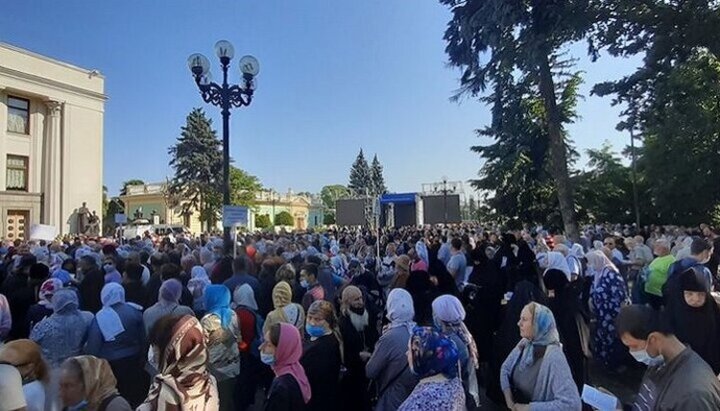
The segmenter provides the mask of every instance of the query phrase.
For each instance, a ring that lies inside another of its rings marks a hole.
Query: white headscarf
[[[571,280],[571,274],[566,258],[559,252],[551,251],[547,253],[547,267],[544,272],[543,275],[548,271],[553,269],[561,271],[565,274],[569,281]]]
[[[108,283],[103,288],[101,292],[101,300],[103,307],[96,315],[96,320],[106,342],[114,341],[116,336],[125,331],[124,327],[120,318],[116,311],[111,307],[116,304],[125,302],[125,293],[123,288],[120,284],[114,283]]]
[[[252,287],[248,284],[244,284],[235,288],[233,294],[233,301],[235,307],[242,306],[247,307],[257,312],[258,306],[254,294]]]
[[[411,336],[412,331],[415,326],[415,322],[413,320],[415,314],[412,297],[410,293],[404,289],[400,288],[395,288],[389,292],[387,303],[387,317],[391,322],[388,327],[390,329],[400,327],[406,327]]]
[[[617,268],[607,256],[601,251],[596,250],[588,253],[586,256],[588,263],[588,268],[593,270],[595,274],[594,277],[594,285],[598,284],[605,268],[608,268],[616,272],[619,272]]]

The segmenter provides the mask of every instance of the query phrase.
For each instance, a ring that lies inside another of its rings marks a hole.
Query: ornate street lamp
[[[204,55],[197,53],[191,55],[188,59],[188,65],[193,75],[202,97],[205,102],[220,107],[223,121],[223,206],[230,206],[229,155],[229,120],[231,108],[246,106],[251,103],[256,84],[254,79],[259,72],[259,63],[255,57],[247,55],[239,59],[239,67],[242,74],[242,85],[228,85],[228,69],[231,61],[234,56],[234,48],[231,43],[225,40],[216,42],[215,50],[221,64],[223,75],[222,85],[212,81],[209,61]],[[224,226],[224,239],[226,252],[232,249],[231,245],[230,228]]]

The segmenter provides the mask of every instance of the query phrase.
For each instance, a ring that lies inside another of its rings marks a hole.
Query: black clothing
[[[147,308],[147,295],[144,287],[140,281],[135,281],[131,282],[123,283],[122,285],[125,291],[125,296],[126,302],[130,303],[131,302],[139,305],[144,308]]]
[[[27,331],[28,335],[32,331],[33,327],[45,318],[53,314],[53,309],[49,306],[38,304],[33,304],[29,309],[26,318],[27,327]]]
[[[368,311],[369,325],[360,332],[354,327],[349,316],[342,315],[339,322],[339,326],[343,341],[345,365],[347,371],[340,383],[341,387],[341,398],[343,402],[342,407],[343,410],[354,410],[361,411],[370,409],[369,397],[367,392],[368,382],[365,372],[365,363],[360,357],[359,353],[363,351],[372,352],[379,337],[376,327],[373,326],[373,317]]]
[[[493,264],[487,263],[475,266],[468,280],[469,284],[463,291],[463,301],[467,312],[465,323],[475,340],[478,350],[478,362],[485,362],[489,361],[492,345],[493,334],[500,325],[501,307],[504,291],[498,270]]]
[[[432,307],[432,303],[435,298],[440,295],[431,281],[428,273],[424,271],[412,271],[407,280],[405,289],[412,295],[415,317],[415,321],[418,325],[433,326]]]
[[[307,405],[307,410],[312,411],[334,411],[339,409],[339,400],[338,396],[339,392],[339,378],[341,366],[341,359],[339,343],[335,335],[331,334],[319,338],[314,341],[310,341],[305,344],[303,356],[300,361],[305,370],[312,392],[311,400]]]
[[[258,279],[259,280],[260,288],[255,296],[258,307],[258,312],[264,319],[268,313],[274,309],[272,298],[272,292],[275,285],[276,285],[274,273],[261,273]]]
[[[158,295],[161,284],[162,286],[162,281],[160,273],[153,273],[145,286],[146,292],[146,297],[147,301],[144,307],[150,307],[158,302]],[[192,304],[189,305],[192,307]]]
[[[549,294],[555,294],[549,298],[549,306],[555,318],[556,324],[565,355],[567,360],[574,380],[580,393],[587,379],[584,354],[578,326],[580,319],[580,296],[581,288],[572,286],[563,272],[552,268],[544,274],[544,282]]]
[[[7,340],[27,338],[29,334],[27,328],[27,314],[30,308],[36,301],[36,293],[34,293],[34,288],[29,285],[27,276],[21,273],[14,273],[7,277],[3,283],[3,293],[7,298],[11,313],[12,325]]]
[[[101,295],[101,291],[105,284],[104,274],[95,267],[84,274],[83,279],[79,285],[81,309],[95,314],[102,308]]]
[[[274,379],[269,389],[267,398],[265,402],[264,411],[302,411],[306,409],[301,390],[298,383],[294,377],[289,374],[285,374]]]

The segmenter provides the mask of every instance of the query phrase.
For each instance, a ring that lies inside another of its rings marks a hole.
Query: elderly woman
[[[89,327],[95,317],[89,312],[79,310],[79,303],[76,291],[64,289],[56,292],[52,298],[53,314],[38,323],[33,329],[30,335],[31,339],[40,345],[43,355],[53,369],[58,368],[66,359],[80,354],[87,338]]]
[[[231,299],[229,289],[223,285],[217,284],[207,286],[205,290],[205,299],[206,313],[201,320],[201,325],[208,340],[209,366],[210,371],[217,380],[218,386],[220,410],[230,410],[234,409],[236,378],[240,372],[240,361],[238,344],[241,340],[240,331],[237,316],[230,306]]]
[[[414,374],[418,376],[420,380],[410,395],[399,407],[397,411],[435,411],[439,410],[462,411],[466,409],[465,397],[461,381],[458,375],[458,352],[456,344],[448,337],[439,332],[433,327],[414,327],[407,348],[407,360]]]
[[[216,411],[219,406],[216,381],[207,368],[207,346],[203,330],[198,320],[189,314],[182,316],[167,316],[158,321],[150,332],[149,339],[158,360],[159,373],[155,377],[147,397],[142,405],[136,409],[139,411],[160,411],[174,409],[190,409],[198,411]]]
[[[588,266],[596,273],[591,290],[591,301],[597,320],[594,339],[594,350],[595,358],[599,359],[607,368],[614,369],[619,367],[628,354],[621,342],[615,328],[615,320],[622,306],[628,302],[626,283],[616,267],[602,251],[594,251],[587,254]]]
[[[435,322],[439,329],[455,343],[458,351],[460,370],[468,408],[473,409],[479,404],[476,370],[479,365],[477,348],[473,337],[463,322],[465,318],[466,314],[464,307],[457,297],[450,295],[442,295],[434,300],[432,304],[433,314]]]
[[[533,302],[524,307],[518,325],[522,339],[502,365],[501,376],[501,385],[508,408],[514,410],[527,410],[552,411],[561,410],[565,411],[582,410],[582,404],[561,346],[553,315],[549,308]]]
[[[102,288],[101,297],[103,307],[96,315],[90,327],[85,353],[106,359],[109,363],[117,379],[117,385],[120,392],[133,406],[138,405],[145,396],[148,382],[147,375],[143,372],[142,367],[146,357],[145,334],[141,312],[137,308],[126,303],[123,288],[119,283],[108,283]]]
[[[260,360],[259,347],[263,337],[258,330],[262,330],[263,324],[262,318],[258,313],[258,307],[252,287],[248,284],[243,284],[235,289],[233,293],[233,307],[238,319],[240,329],[241,339],[238,344],[241,364],[240,373],[237,379],[237,386],[236,390],[240,404],[236,404],[236,408],[245,409],[254,404],[255,394],[262,371],[265,371]]]
[[[415,325],[413,321],[414,315],[412,296],[405,289],[392,289],[388,296],[387,307],[387,317],[390,322],[386,327],[382,335],[376,344],[375,349],[366,366],[366,376],[376,381],[378,399],[376,409],[381,410],[396,410],[410,394],[417,383],[417,379],[410,370],[407,358],[407,347],[410,336]]]
[[[116,387],[117,381],[110,366],[106,360],[91,356],[80,356],[67,359],[62,365],[60,381],[60,399],[66,411],[78,411],[82,410],[95,411],[103,410],[108,411],[132,411],[130,405],[118,392]]]
[[[48,367],[42,357],[41,349],[33,340],[22,339],[9,342],[0,349],[0,362],[5,362],[11,364],[17,368],[21,375],[23,383],[23,391],[27,405],[26,411],[44,411],[46,408],[46,402],[50,401],[49,395],[47,395],[49,378]]]
[[[146,334],[148,334],[157,320],[167,315],[179,316],[188,315],[194,316],[193,310],[189,307],[183,306],[179,304],[180,299],[183,287],[181,282],[176,279],[171,279],[163,282],[158,293],[158,302],[146,310],[143,314],[143,321]]]
[[[304,352],[301,362],[307,374],[313,394],[307,408],[309,410],[318,411],[325,410],[329,411],[339,409],[339,383],[338,378],[343,360],[342,341],[339,333],[337,317],[332,303],[324,300],[319,300],[312,303],[308,311],[305,330],[309,338],[304,348]]]
[[[302,306],[292,302],[292,290],[290,285],[284,281],[280,281],[274,286],[272,295],[273,303],[275,309],[269,313],[264,324],[263,333],[267,332],[270,326],[276,323],[283,322],[292,324],[300,331],[304,330],[305,322],[305,313]]]
[[[56,292],[63,288],[62,280],[52,278],[43,282],[38,293],[38,303],[31,306],[28,311],[26,318],[28,325],[28,331],[32,331],[33,327],[45,318],[50,316],[53,312],[51,300],[55,292]]]
[[[264,341],[260,348],[262,361],[273,369],[275,377],[268,391],[264,411],[302,411],[306,409],[306,405],[310,400],[312,395],[310,383],[303,367],[299,362],[303,352],[302,341],[299,331],[288,323],[276,323],[265,334]]]
[[[191,269],[191,277],[188,282],[187,287],[193,297],[193,310],[197,313],[202,315],[205,311],[205,306],[204,291],[207,286],[211,284],[208,274],[205,268],[201,266],[196,266]]]

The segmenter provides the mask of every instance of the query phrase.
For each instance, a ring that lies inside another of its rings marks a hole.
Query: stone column
[[[57,228],[58,233],[62,233],[64,224],[61,219],[61,182],[62,178],[61,159],[62,148],[61,143],[61,114],[63,103],[56,101],[47,101],[46,142],[44,156],[43,182],[44,188],[43,192],[44,208],[43,223]]]

